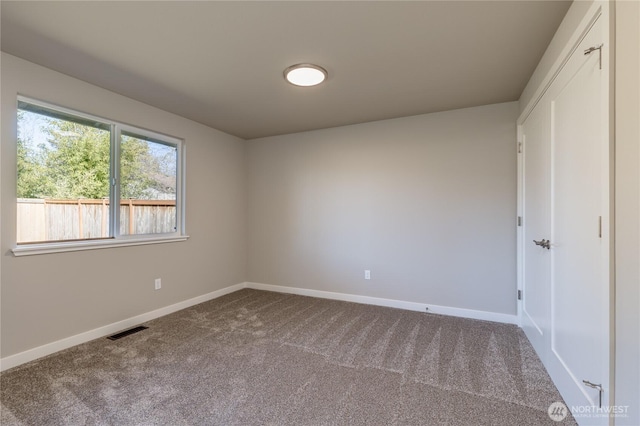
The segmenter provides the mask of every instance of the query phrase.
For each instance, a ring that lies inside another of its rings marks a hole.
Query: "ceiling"
[[[571,3],[566,1],[259,1],[121,1],[123,2],[1,1],[1,47],[3,51],[223,131],[247,139],[433,112],[517,100]],[[282,71],[290,65],[305,62],[317,64],[329,70],[329,80],[317,87],[296,87],[286,83]]]

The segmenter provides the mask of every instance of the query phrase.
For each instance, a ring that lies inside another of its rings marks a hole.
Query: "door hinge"
[[[602,398],[604,391],[604,390],[601,384],[596,384],[589,382],[591,381],[583,380],[583,383],[587,386],[592,388],[598,390],[599,402],[599,408],[602,408]]]
[[[522,300],[522,290],[517,290],[517,300]]]
[[[522,153],[523,151],[523,143],[521,142],[518,143],[517,151],[518,153]]]
[[[600,46],[594,46],[584,50],[584,55],[589,55],[596,50],[598,50],[599,54],[599,69],[602,69],[602,52],[603,44],[598,45]]]
[[[522,218],[523,217],[519,216],[517,218],[517,226],[520,227],[522,226]]]

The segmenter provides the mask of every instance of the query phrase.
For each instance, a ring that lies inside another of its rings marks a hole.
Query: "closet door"
[[[609,173],[608,114],[606,58],[602,51],[604,37],[601,18],[597,20],[564,67],[548,91],[550,105],[551,179],[552,184],[550,250],[550,345],[549,372],[569,404],[576,406],[604,407],[608,405],[609,367],[609,298],[608,179]],[[585,424],[607,424],[607,419],[585,418]]]
[[[547,249],[533,242],[549,238],[550,232],[550,165],[549,120],[550,108],[548,103],[540,102],[522,126],[522,146],[521,151],[524,176],[522,184],[523,214],[523,252],[524,267],[521,287],[523,292],[521,321],[523,330],[540,357],[544,360],[548,349],[548,337],[550,325],[549,297],[550,293],[550,255]]]
[[[534,108],[520,126],[523,149],[521,161],[521,213],[523,217],[520,248],[520,287],[523,291],[520,313],[522,327],[579,424],[608,424],[607,408],[609,404],[609,323],[610,262],[609,219],[609,122],[608,25],[605,11],[599,10],[585,27],[583,35]]]

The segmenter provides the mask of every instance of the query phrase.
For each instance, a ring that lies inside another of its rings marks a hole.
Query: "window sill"
[[[24,256],[77,251],[111,248],[153,244],[158,244],[185,241],[190,237],[187,234],[182,236],[161,236],[113,239],[82,241],[45,243],[21,245],[12,249],[13,254],[17,257]]]

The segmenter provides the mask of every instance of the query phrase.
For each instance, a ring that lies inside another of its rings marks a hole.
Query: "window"
[[[105,245],[152,242],[182,237],[181,158],[182,143],[178,139],[25,98],[18,97],[17,178],[17,247],[13,253],[27,252],[35,245],[41,253],[43,245],[77,249],[101,247]]]

